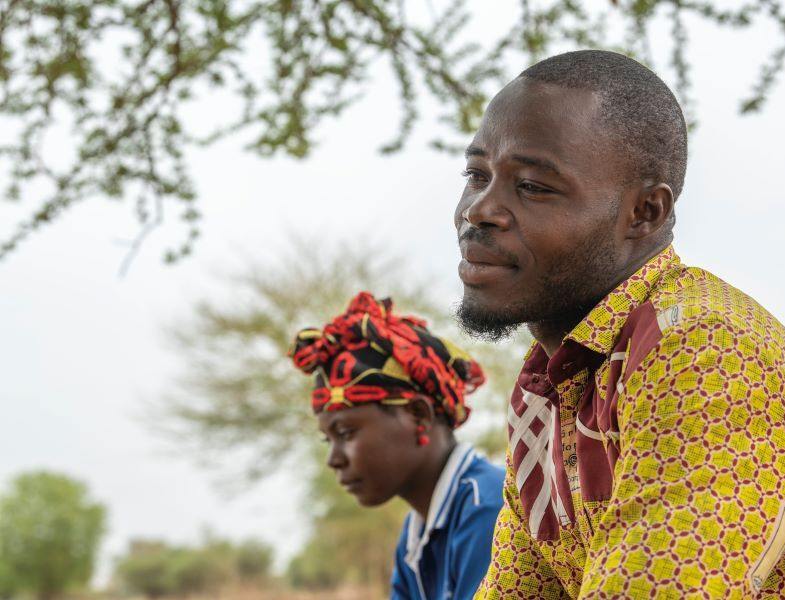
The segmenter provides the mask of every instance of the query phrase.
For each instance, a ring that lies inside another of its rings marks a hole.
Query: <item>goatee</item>
[[[488,311],[474,304],[464,296],[455,311],[455,315],[462,330],[471,337],[489,342],[499,342],[512,336],[523,323],[519,315],[520,309],[514,306],[509,306],[506,310],[495,312]]]

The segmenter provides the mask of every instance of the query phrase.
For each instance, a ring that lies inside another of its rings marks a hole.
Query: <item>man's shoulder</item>
[[[635,368],[653,362],[679,364],[692,362],[699,354],[704,357],[737,354],[764,359],[763,362],[782,366],[785,362],[785,329],[782,324],[751,297],[706,270],[693,267],[682,267],[677,270],[667,273],[645,303],[639,306],[631,313],[614,350],[626,354],[626,370],[628,377]]]
[[[706,270],[695,267],[683,267],[678,272],[666,274],[661,283],[653,292],[649,299],[656,325],[662,335],[678,334],[688,329],[704,327],[711,329],[729,331],[736,335],[765,341],[785,349],[785,329],[779,321],[750,296]]]

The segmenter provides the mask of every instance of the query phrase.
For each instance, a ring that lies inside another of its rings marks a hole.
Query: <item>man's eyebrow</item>
[[[465,157],[468,158],[471,156],[475,156],[484,157],[488,155],[483,149],[475,145],[471,145],[466,148],[465,153]]]
[[[542,158],[527,156],[519,154],[514,154],[510,157],[515,161],[528,166],[536,167],[550,171],[557,175],[561,175],[561,173],[555,164],[549,160]],[[482,157],[487,157],[487,152],[478,146],[470,145],[465,149],[465,157],[468,158],[473,156]]]
[[[515,154],[510,157],[517,162],[530,166],[536,167],[550,171],[557,175],[562,175],[554,163],[546,159]]]

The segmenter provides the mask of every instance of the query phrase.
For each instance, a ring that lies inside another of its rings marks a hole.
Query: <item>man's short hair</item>
[[[686,170],[688,149],[687,128],[681,107],[671,90],[654,72],[631,58],[614,52],[598,50],[581,50],[553,56],[533,65],[521,73],[520,77],[570,88],[585,89],[599,93],[601,97],[601,119],[612,139],[620,143],[629,159],[630,175],[669,184],[676,199],[682,191]]]

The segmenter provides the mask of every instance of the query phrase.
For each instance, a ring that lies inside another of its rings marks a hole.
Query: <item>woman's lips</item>
[[[341,482],[341,484],[344,488],[348,492],[352,493],[356,491],[360,488],[362,483],[360,479],[356,479],[349,481],[345,482]]]
[[[472,286],[481,286],[491,284],[495,282],[500,278],[507,276],[517,268],[511,265],[502,265],[479,262],[472,262],[466,259],[462,259],[459,264],[458,270],[459,276],[465,285]]]

